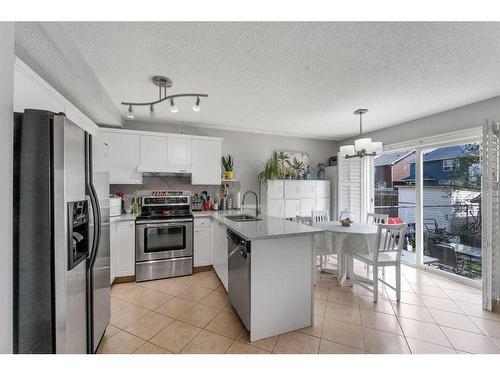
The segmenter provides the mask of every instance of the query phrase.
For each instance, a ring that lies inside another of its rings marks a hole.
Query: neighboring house
[[[376,157],[374,161],[375,171],[374,181],[376,188],[381,189],[387,188],[392,189],[395,185],[402,184],[405,178],[407,178],[410,174],[410,163],[414,161],[415,155],[414,151],[403,151],[401,152],[387,153]]]
[[[428,225],[432,224],[435,220],[439,228],[445,228],[449,233],[454,231],[466,224],[471,223],[478,218],[480,206],[478,201],[480,196],[480,191],[469,189],[458,189],[449,194],[447,188],[442,186],[425,186],[423,193],[423,214],[424,222]],[[398,212],[398,217],[402,219],[405,223],[415,223],[415,203],[416,195],[414,186],[400,186],[398,189],[398,199],[399,203]],[[466,209],[464,205],[468,206]]]
[[[423,155],[423,169],[424,185],[429,186],[449,186],[451,182],[453,171],[456,165],[458,158],[467,155],[467,151],[464,146],[460,145],[456,146],[452,146],[435,149],[428,152]],[[403,179],[407,184],[415,184],[415,159],[410,164],[410,172],[409,176]],[[459,181],[455,181],[456,184]]]

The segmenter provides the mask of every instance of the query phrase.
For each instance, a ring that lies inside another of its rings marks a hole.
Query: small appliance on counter
[[[202,211],[202,207],[203,201],[201,197],[197,194],[195,194],[195,195],[191,197],[191,210],[194,211]]]
[[[121,215],[122,211],[122,198],[118,196],[112,195],[111,195],[109,199],[110,209],[110,217],[119,216]]]

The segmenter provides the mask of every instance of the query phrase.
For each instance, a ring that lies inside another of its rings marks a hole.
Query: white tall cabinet
[[[135,220],[131,219],[132,220],[112,220],[110,224],[110,248],[111,270],[111,282],[117,277],[135,276]]]
[[[263,212],[270,216],[288,218],[294,218],[298,215],[303,216],[310,216],[312,210],[328,210],[330,206],[330,181],[326,180],[277,180],[273,181],[267,181],[264,186],[263,193]]]

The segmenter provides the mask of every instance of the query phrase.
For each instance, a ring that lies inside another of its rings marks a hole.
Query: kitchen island
[[[313,264],[312,239],[314,235],[322,232],[321,230],[283,219],[262,215],[259,221],[236,222],[227,217],[238,214],[255,215],[255,212],[250,210],[240,211],[225,211],[193,212],[195,217],[211,217],[212,223],[213,267],[229,293],[231,301],[250,333],[250,342],[303,328],[313,325],[314,310],[313,297]],[[244,280],[233,272],[242,272],[232,267],[233,277],[228,276],[228,241],[226,235],[228,229],[244,240],[250,242],[248,265],[248,276],[249,296],[248,307],[242,315],[249,314],[249,320],[242,316],[241,306],[235,306],[235,299],[239,300]],[[231,286],[231,280],[239,284]]]

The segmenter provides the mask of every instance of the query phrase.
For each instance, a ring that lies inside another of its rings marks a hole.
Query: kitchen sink
[[[239,215],[232,215],[224,216],[228,219],[237,222],[245,222],[256,221],[260,221],[263,219],[254,216],[243,214]]]

